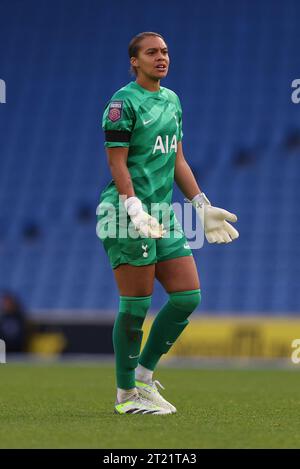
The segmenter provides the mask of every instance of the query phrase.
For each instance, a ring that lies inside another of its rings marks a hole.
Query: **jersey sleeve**
[[[129,147],[131,136],[135,123],[135,116],[134,111],[129,100],[113,97],[110,102],[106,105],[103,116],[102,125],[105,136],[105,147]]]
[[[177,138],[178,142],[182,141],[183,136],[182,123],[182,109],[180,101],[177,95],[177,104],[178,122],[178,134]]]

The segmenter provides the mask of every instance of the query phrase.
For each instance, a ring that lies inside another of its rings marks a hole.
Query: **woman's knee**
[[[170,301],[173,306],[184,311],[193,312],[199,305],[201,301],[201,290],[199,289],[195,289],[197,290],[193,290],[178,292],[170,293]]]

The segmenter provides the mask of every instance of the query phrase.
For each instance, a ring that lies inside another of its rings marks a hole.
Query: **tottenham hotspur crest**
[[[148,256],[148,251],[147,253],[148,246],[147,244],[143,245],[145,244],[142,244],[142,249],[144,250],[143,255],[144,258],[147,258]]]

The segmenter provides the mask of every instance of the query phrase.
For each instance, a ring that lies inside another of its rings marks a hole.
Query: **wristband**
[[[196,207],[201,207],[204,205],[211,205],[210,201],[209,201],[204,192],[200,192],[202,193],[196,195],[191,201],[192,204]]]
[[[143,210],[142,204],[141,200],[136,197],[132,196],[132,197],[127,198],[124,203],[125,208],[127,212],[130,217],[136,215]]]

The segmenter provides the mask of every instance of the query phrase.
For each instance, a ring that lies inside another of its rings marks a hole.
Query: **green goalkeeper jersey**
[[[135,82],[131,82],[115,93],[105,109],[102,123],[105,134],[105,147],[129,147],[127,165],[133,184],[136,196],[146,205],[149,211],[151,203],[166,203],[171,204],[173,188],[175,163],[178,142],[182,140],[182,110],[178,96],[172,91],[162,86],[158,92],[150,92]],[[117,206],[119,195],[113,179],[102,192],[100,202],[105,201]]]

